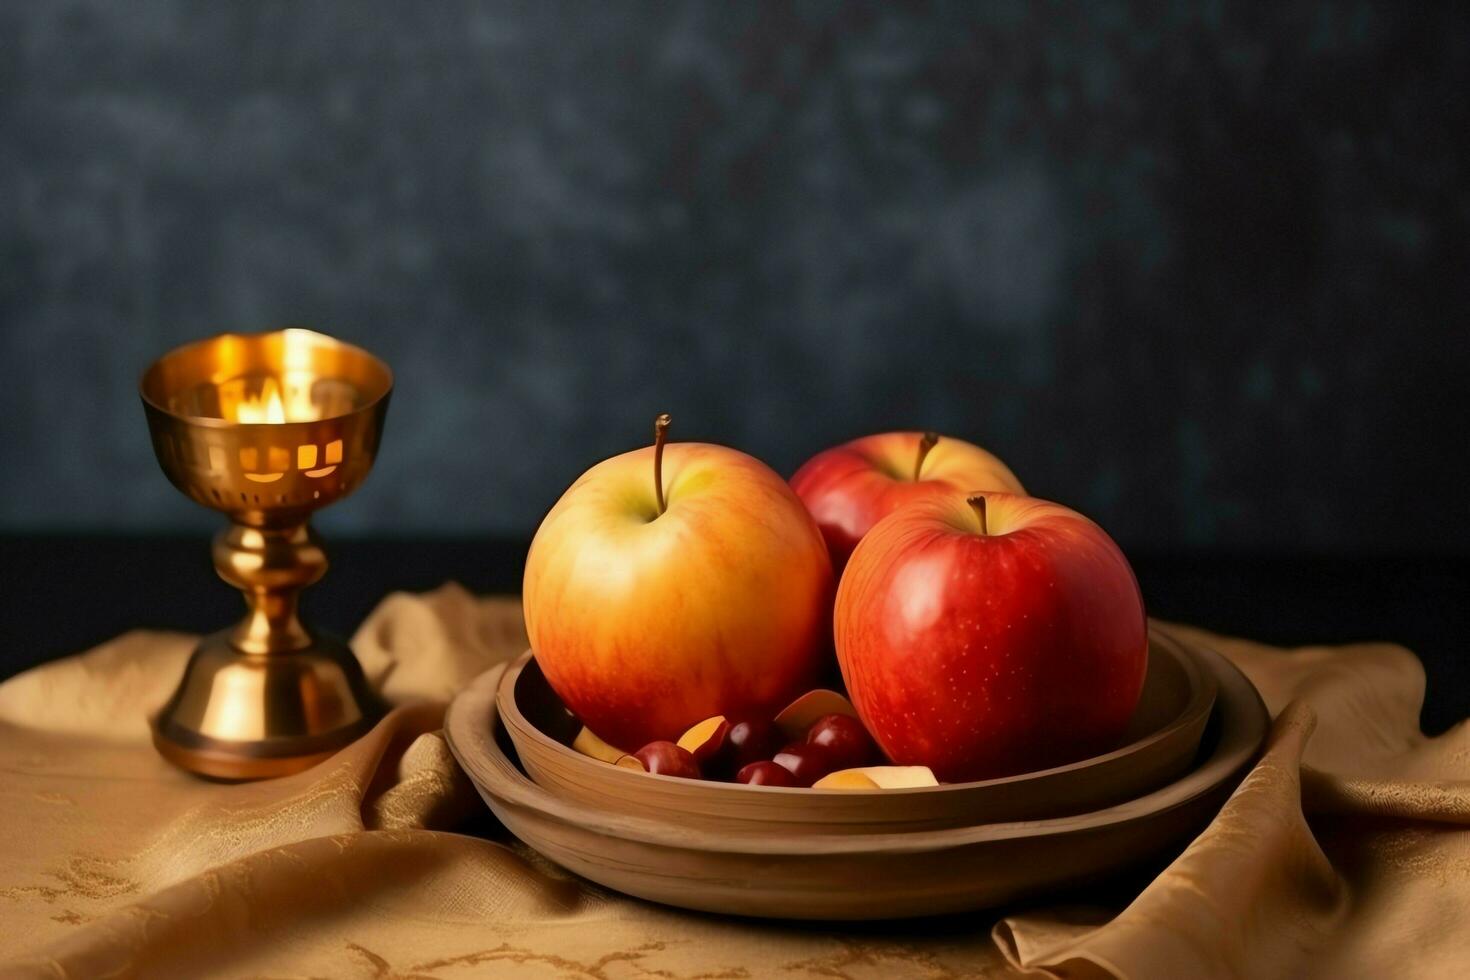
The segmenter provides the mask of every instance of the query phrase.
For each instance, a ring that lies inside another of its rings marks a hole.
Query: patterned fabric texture
[[[471,677],[525,649],[517,600],[474,597],[452,584],[424,596],[389,596],[353,640],[370,678],[397,707],[371,734],[307,773],[264,783],[219,786],[170,769],[152,750],[144,716],[170,693],[194,640],[184,635],[134,631],[86,653],[18,675],[0,688],[0,976],[73,978],[162,976],[401,978],[520,977],[613,980],[774,978],[1145,977],[1446,977],[1470,975],[1470,728],[1462,724],[1440,738],[1426,739],[1417,728],[1425,675],[1412,653],[1387,643],[1283,650],[1177,628],[1231,658],[1256,684],[1276,720],[1264,756],[1206,830],[1168,867],[1039,906],[908,923],[815,926],[732,920],[653,906],[572,878],[513,840],[494,822],[456,766],[438,731],[447,699]]]

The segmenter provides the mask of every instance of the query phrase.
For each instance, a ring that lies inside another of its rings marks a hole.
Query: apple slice
[[[612,763],[619,767],[626,768],[641,772],[647,772],[647,769],[642,761],[637,756],[629,754],[622,754]]]
[[[938,779],[928,766],[882,766],[866,767],[859,770],[869,777],[881,789],[897,789],[930,787],[939,785]]]
[[[938,782],[932,771],[927,766],[876,766],[841,770],[831,773],[816,781],[811,788],[820,789],[898,789],[937,786]]]
[[[846,769],[831,773],[818,780],[811,787],[815,789],[837,789],[848,790],[855,789],[864,790],[879,789],[878,783],[860,769]]]
[[[582,754],[604,762],[616,764],[625,753],[606,742],[586,727],[583,727],[572,742],[572,748]]]
[[[789,739],[801,739],[805,737],[811,725],[824,716],[836,714],[858,717],[856,710],[850,701],[840,693],[829,689],[815,689],[802,695],[776,715],[774,722]]]
[[[731,727],[724,715],[718,715],[704,720],[689,728],[678,740],[676,744],[692,754],[697,762],[703,765],[720,752],[724,747]]]

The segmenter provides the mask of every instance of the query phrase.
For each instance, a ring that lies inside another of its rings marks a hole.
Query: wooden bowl
[[[558,797],[629,815],[659,818],[677,815],[691,827],[728,833],[860,833],[917,831],[1081,813],[1127,800],[1168,783],[1192,764],[1216,695],[1216,680],[1193,652],[1163,630],[1151,629],[1149,667],[1143,695],[1122,746],[1108,753],[1059,767],[1009,777],[933,787],[880,790],[823,790],[751,786],[659,776],[615,766],[583,755],[568,746],[581,727],[547,683],[530,652],[506,670],[498,688],[498,711],[528,776]]]
[[[446,722],[446,736],[454,754],[500,821],[523,841],[572,872],[631,895],[690,909],[762,917],[821,919],[877,919],[947,913],[989,907],[1071,884],[1080,884],[1175,850],[1213,815],[1258,754],[1270,720],[1251,683],[1219,655],[1202,650],[1196,654],[1219,686],[1219,696],[1194,769],[1163,788],[1109,808],[1060,818],[905,833],[732,835],[690,825],[680,814],[665,820],[634,816],[559,796],[533,783],[518,766],[513,743],[497,717],[496,695],[505,667],[481,675],[453,701]]]

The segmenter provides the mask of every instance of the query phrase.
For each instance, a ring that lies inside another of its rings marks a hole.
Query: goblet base
[[[344,642],[315,633],[303,649],[265,653],[246,653],[231,643],[231,629],[205,637],[194,651],[174,695],[151,720],[154,745],[168,761],[192,773],[216,780],[243,781],[288,775],[312,767],[367,732],[385,712],[385,706],[369,686],[358,661]]]

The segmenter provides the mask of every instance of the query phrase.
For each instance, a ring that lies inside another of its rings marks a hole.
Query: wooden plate
[[[498,688],[498,711],[528,776],[557,796],[611,811],[660,819],[676,815],[692,827],[728,833],[859,833],[916,831],[1081,813],[1124,801],[1165,784],[1185,771],[1194,759],[1216,695],[1216,680],[1194,653],[1164,631],[1152,629],[1145,690],[1122,746],[1105,754],[1060,767],[998,779],[900,790],[822,790],[751,786],[650,775],[590,758],[568,747],[580,727],[546,681],[530,652],[509,667]]]
[[[1195,653],[1219,685],[1219,696],[1194,769],[1163,788],[1106,809],[1059,818],[907,833],[729,835],[689,825],[685,820],[637,817],[562,797],[533,783],[517,765],[514,746],[498,718],[495,696],[504,668],[483,674],[453,701],[446,722],[446,735],[452,750],[494,813],[513,834],[568,870],[630,895],[691,909],[763,917],[822,919],[875,919],[957,912],[988,907],[1105,875],[1176,849],[1213,815],[1256,756],[1268,728],[1268,715],[1254,688],[1233,666],[1211,651]]]

